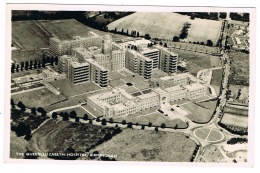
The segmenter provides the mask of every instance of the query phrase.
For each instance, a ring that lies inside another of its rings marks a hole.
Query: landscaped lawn
[[[136,76],[137,77],[129,76],[124,78],[121,80],[134,84],[132,85],[140,90],[143,90],[149,88],[149,83],[145,81],[143,80],[145,79],[140,78]]]
[[[111,80],[109,84],[109,85],[113,87],[117,87],[127,84],[125,82],[120,79],[114,79],[116,80]]]
[[[128,129],[124,129],[121,133],[115,136],[110,140],[94,148],[91,152],[96,151],[100,153],[112,154],[117,155],[116,160],[121,161],[148,161],[181,162],[189,162],[191,158],[196,145],[193,141],[186,137],[182,134],[176,133],[159,132],[142,130]]]
[[[26,92],[14,95],[11,98],[17,103],[20,101],[22,101],[25,106],[30,108],[35,107],[45,107],[52,104],[66,99],[65,98],[63,95],[56,95],[49,91],[48,89],[44,88],[44,89],[29,91],[31,92]]]
[[[51,86],[52,84],[56,89],[57,87],[59,91],[67,97],[68,97],[80,94],[101,89],[98,85],[92,82],[89,82],[81,84],[75,85],[71,83],[68,79],[61,79],[63,80],[58,80],[50,82]]]
[[[181,106],[182,107],[190,112],[191,113],[186,116],[193,121],[197,122],[204,123],[208,122],[211,118],[214,111],[216,107],[216,100],[212,101],[210,101],[198,103],[197,104],[193,103],[189,103]],[[199,105],[201,106],[198,106]]]
[[[33,63],[36,58],[37,61],[41,61],[42,60],[42,56],[43,54],[47,55],[51,54],[49,52],[49,50],[31,50],[19,51],[15,50],[17,51],[12,51],[11,56],[12,60],[16,63],[21,63],[19,62],[25,61],[23,62],[33,60]]]

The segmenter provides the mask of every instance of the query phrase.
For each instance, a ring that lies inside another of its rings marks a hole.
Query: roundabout
[[[213,128],[199,128],[194,131],[194,135],[198,138],[206,142],[213,143],[222,141],[224,138],[224,134],[217,129]]]

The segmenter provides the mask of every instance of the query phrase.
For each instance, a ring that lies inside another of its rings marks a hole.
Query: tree
[[[55,119],[56,119],[58,114],[56,113],[58,112],[53,112],[52,114],[52,118]]]
[[[19,72],[19,64],[17,64],[16,67],[16,72]]]
[[[11,106],[13,110],[15,108],[15,104],[13,99],[11,99]]]
[[[15,71],[15,65],[16,64],[12,63],[11,68],[11,73],[14,73]]]
[[[122,124],[125,125],[126,124],[126,120],[122,120]]]
[[[70,112],[70,118],[76,118],[77,115],[76,110],[75,112],[74,110]]]
[[[62,112],[59,113],[60,117],[63,117],[64,113]]]
[[[88,118],[89,118],[87,114],[84,114],[83,119],[84,120],[88,120]]]
[[[21,70],[22,72],[25,65],[23,61],[21,63]]]
[[[225,12],[220,12],[219,17],[220,18],[222,19],[226,19],[227,15],[227,13]]]
[[[89,124],[92,124],[93,122],[93,120],[91,119],[89,119]]]
[[[97,117],[96,120],[98,122],[100,122],[100,117]]]
[[[30,124],[25,124],[24,122],[20,122],[17,127],[16,129],[16,133],[18,137],[26,135],[30,135],[31,133],[31,131]]]
[[[152,125],[152,123],[150,121],[148,124],[148,127],[151,127]]]
[[[165,128],[166,126],[165,122],[164,124],[163,122],[161,125],[161,128]]]
[[[179,42],[179,37],[178,36],[174,36],[173,38],[173,42]]]
[[[206,45],[212,47],[213,46],[213,42],[211,40],[207,40],[207,41]]]
[[[137,37],[139,37],[139,32],[137,32]]]
[[[58,57],[56,55],[55,60],[55,65],[58,65]]]
[[[50,61],[51,66],[55,65],[54,64],[55,59],[53,58],[55,57],[51,56]]]
[[[29,66],[29,62],[27,60],[25,63],[25,70],[28,70]]]
[[[159,45],[163,45],[162,41],[161,43],[160,41]]]
[[[34,107],[32,108],[31,109],[31,113],[35,115],[38,114],[36,112],[36,108]]]
[[[105,118],[103,119],[102,120],[101,124],[104,125],[108,124],[107,123],[106,119]]]
[[[158,127],[155,127],[154,131],[155,130],[157,133],[159,131]]]
[[[167,43],[164,43],[164,47],[168,48],[167,47]]]
[[[75,122],[79,122],[79,117],[76,117],[75,120]]]
[[[33,68],[36,69],[37,69],[37,60],[35,59],[33,64]]]
[[[133,126],[132,122],[129,122],[127,126],[128,128],[132,128],[132,124]]]
[[[143,124],[141,128],[143,131],[145,128],[145,126]]]
[[[110,124],[111,123],[115,122],[114,121],[112,117],[109,119]]]
[[[26,109],[26,107],[20,100],[17,105],[20,109],[23,113]]]
[[[177,123],[174,127],[174,129],[177,129],[178,128],[178,124]]]
[[[150,40],[151,38],[149,34],[145,34],[144,37],[145,39]]]
[[[69,115],[66,111],[63,115],[63,121],[68,121],[69,119]]]

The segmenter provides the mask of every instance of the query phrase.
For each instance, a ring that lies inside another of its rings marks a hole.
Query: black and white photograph
[[[59,5],[59,9],[35,6],[31,4],[29,9],[18,5],[8,7],[10,34],[10,39],[7,43],[8,51],[6,70],[10,73],[8,107],[9,115],[7,115],[9,144],[7,155],[8,160],[72,160],[82,162],[124,161],[133,162],[156,162],[202,164],[226,164],[232,166],[241,165],[247,167],[252,165],[252,148],[254,125],[254,103],[252,99],[254,93],[251,63],[255,61],[255,51],[252,47],[252,35],[255,35],[255,12],[253,8],[202,8],[146,7],[96,6],[87,5],[77,8]]]

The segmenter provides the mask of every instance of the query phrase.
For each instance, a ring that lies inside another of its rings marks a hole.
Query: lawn
[[[24,138],[23,136],[21,137],[16,137],[18,136],[14,133],[16,132],[11,131],[10,134],[10,158],[23,159],[24,157],[20,155],[17,155],[17,153],[22,153],[26,152],[26,147],[28,143]]]
[[[211,85],[221,86],[222,80],[223,74],[222,76],[223,70],[224,69],[214,69],[216,70],[212,70],[212,72]]]
[[[157,107],[155,108],[149,109],[144,111],[138,112],[137,113],[126,116],[115,118],[114,119],[115,122],[121,122],[124,120],[126,120],[126,122],[130,122],[135,123],[147,125],[151,122],[153,126],[161,126],[162,122],[166,124],[166,127],[176,127],[176,124],[178,128],[186,128],[187,126],[187,124],[181,120],[179,119],[170,120],[168,119],[163,115],[156,111],[158,109]]]
[[[182,105],[181,107],[185,109],[183,110],[187,110],[191,113],[186,116],[193,121],[201,123],[205,123],[209,121],[211,118],[215,109],[217,100],[213,100],[215,101],[210,101],[198,103],[196,104],[194,103],[190,103]]]
[[[94,83],[93,82],[89,82],[81,84],[75,85],[71,83],[68,79],[61,79],[63,80],[58,80],[50,82],[50,84],[54,86],[54,87],[59,89],[59,91],[67,97],[68,97],[80,94],[101,89],[101,87],[100,87]]]
[[[40,74],[41,72],[41,70],[39,69],[35,69],[35,70],[21,71],[18,73],[12,73],[11,76],[13,78],[25,77],[27,75],[36,74]]]
[[[153,69],[152,75],[152,79],[153,78],[157,79],[163,77],[168,76],[168,74],[158,69]]]
[[[118,31],[121,31],[122,29],[132,31],[132,30],[137,31],[141,35],[149,34],[153,38],[169,39],[172,40],[173,36],[179,36],[185,22],[191,23],[191,28],[189,28],[187,40],[192,42],[194,41],[205,42],[209,39],[216,43],[220,32],[221,26],[221,21],[215,21],[211,20],[199,19],[191,20],[189,16],[186,16],[175,13],[169,12],[137,12],[127,16],[113,22],[108,25],[109,30],[114,30],[116,27]]]
[[[109,84],[110,86],[115,88],[116,87],[122,86],[126,84],[125,82],[120,79],[116,79],[109,82]]]
[[[33,134],[29,144],[27,147],[34,152],[64,152],[67,148],[71,147],[78,152],[85,152],[85,150],[93,145],[95,146],[99,140],[103,139],[106,133],[111,133],[115,130],[113,128],[109,128],[87,124],[76,123],[65,121],[58,121],[52,119],[46,123],[41,127]]]
[[[129,76],[122,79],[122,80],[126,82],[132,83],[134,87],[138,88],[139,90],[143,90],[149,88],[149,83],[143,80],[145,79],[141,78],[140,78],[136,76],[137,77]]]
[[[232,58],[231,65],[231,71],[230,80],[230,84],[240,85],[244,85],[248,86],[249,84],[249,76],[250,72],[249,63],[249,54],[238,51],[231,50],[228,54],[229,57]]]
[[[49,40],[50,36],[45,33],[36,23],[35,21],[31,20],[27,21],[13,21],[12,24],[12,42],[15,46],[16,47],[20,47],[24,49],[29,49],[48,48],[49,46]]]
[[[45,88],[40,90],[35,90],[18,94],[12,96],[12,99],[17,103],[20,101],[22,101],[25,106],[30,108],[35,107],[45,107],[54,103],[64,100],[66,98],[62,95],[56,95],[49,91],[49,90]]]
[[[116,71],[109,73],[109,80],[112,80],[110,81],[118,79],[125,77],[123,75]]]
[[[117,135],[107,142],[100,145],[91,151],[97,151],[100,153],[113,154],[117,155],[116,160],[121,161],[150,161],[173,162],[189,162],[191,158],[196,145],[193,141],[185,137],[183,134],[175,133],[160,132],[140,130],[129,129],[125,129],[121,133]]]

